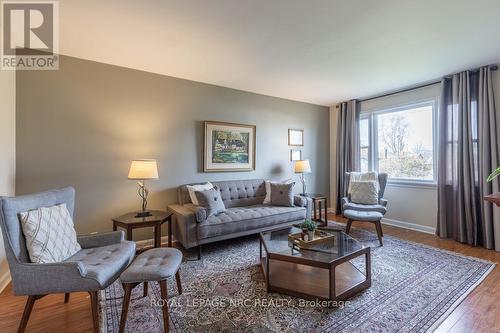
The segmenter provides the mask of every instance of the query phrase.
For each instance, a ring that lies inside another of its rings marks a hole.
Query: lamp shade
[[[295,162],[295,173],[311,173],[311,169],[310,165],[309,160],[299,160]]]
[[[144,180],[157,179],[159,178],[158,174],[157,161],[153,159],[142,159],[140,160],[132,160],[128,176],[128,179],[133,180]]]

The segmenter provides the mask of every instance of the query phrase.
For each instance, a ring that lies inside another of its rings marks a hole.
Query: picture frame
[[[256,125],[251,125],[234,123],[211,121],[204,121],[204,172],[224,172],[251,171],[255,170],[256,154]]]
[[[302,160],[302,150],[295,149],[291,149],[290,152],[290,161],[295,161]]]
[[[289,129],[288,132],[288,145],[291,146],[303,146],[304,144],[304,139],[303,141],[304,134],[304,130],[300,129]]]

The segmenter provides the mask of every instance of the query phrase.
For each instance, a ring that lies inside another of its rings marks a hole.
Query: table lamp
[[[140,159],[138,160],[132,160],[128,176],[128,180],[138,180],[139,187],[138,192],[139,195],[142,199],[142,210],[137,213],[136,217],[147,217],[152,215],[147,209],[147,199],[149,191],[145,185],[145,181],[148,180],[159,179],[157,164],[156,160],[152,159]]]
[[[310,165],[309,160],[299,160],[295,162],[295,168],[294,166],[295,173],[300,173],[301,175],[301,180],[303,187],[303,191],[301,195],[306,196],[306,188],[305,173],[311,173],[311,169]]]

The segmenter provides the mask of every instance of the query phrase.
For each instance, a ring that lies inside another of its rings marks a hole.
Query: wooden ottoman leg
[[[177,286],[179,294],[182,294],[182,288],[180,274],[180,270],[178,270],[175,275]]]
[[[346,234],[349,234],[352,222],[352,220],[350,219],[348,219],[346,229]]]
[[[131,292],[133,287],[133,284],[127,283],[128,284],[123,284],[123,288],[125,292],[123,302],[121,316],[119,330],[120,333],[123,333],[125,329],[128,311],[131,296]]]
[[[143,285],[143,297],[146,297],[148,294],[148,282],[144,282]]]
[[[100,331],[99,324],[98,295],[98,291],[90,291],[89,294],[90,294],[91,306],[93,321],[94,332],[96,332],[96,333]]]
[[[382,238],[383,236],[381,224],[380,220],[379,220],[375,222],[375,223],[377,234],[379,240],[380,246],[383,246],[383,242]]]
[[[163,281],[159,281],[160,288],[162,301],[162,307],[164,326],[164,333],[170,332],[169,331],[169,323],[168,304],[167,285],[166,280],[161,280]]]

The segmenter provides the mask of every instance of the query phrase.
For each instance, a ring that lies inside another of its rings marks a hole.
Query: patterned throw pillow
[[[204,184],[192,185],[187,185],[186,187],[188,191],[191,201],[194,205],[199,205],[197,198],[195,194],[196,191],[202,191],[212,189],[215,187],[209,182],[208,182]]]
[[[293,187],[295,184],[294,182],[286,184],[270,183],[271,197],[271,205],[276,206],[281,206],[292,207],[294,206],[293,193]]]
[[[359,204],[378,204],[378,181],[356,181],[351,183],[351,202]]]
[[[50,207],[44,207],[26,212],[19,213],[22,228],[26,241],[27,249],[32,263],[51,263],[64,261],[82,249],[77,240],[76,233],[74,227],[72,218],[65,204],[61,204]]]
[[[197,191],[194,192],[198,201],[198,205],[204,207],[207,211],[207,217],[221,213],[225,211],[226,209],[224,204],[219,190],[217,186],[214,186],[214,188],[209,190]]]

